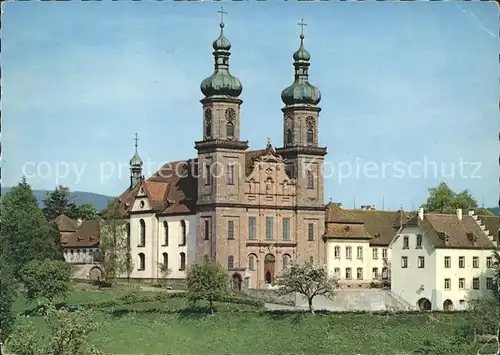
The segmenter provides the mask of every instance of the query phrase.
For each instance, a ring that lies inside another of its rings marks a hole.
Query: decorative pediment
[[[283,162],[283,158],[274,151],[274,149],[271,149],[266,152],[266,153],[259,158],[258,161],[262,162],[266,162],[277,163]]]
[[[136,196],[136,198],[135,200],[131,211],[135,212],[144,211],[150,211],[152,208],[152,206],[148,198],[146,197],[142,197]]]

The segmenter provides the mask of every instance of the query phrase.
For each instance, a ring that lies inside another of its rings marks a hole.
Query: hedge
[[[186,298],[188,293],[182,292],[177,292],[175,293],[165,293],[158,295],[151,295],[129,294],[125,295],[114,300],[96,302],[81,304],[78,306],[93,309],[100,309],[104,308],[135,304],[136,303],[163,302],[173,298]],[[264,301],[238,296],[219,297],[215,301],[219,302],[237,304],[241,304],[259,307],[264,307]]]

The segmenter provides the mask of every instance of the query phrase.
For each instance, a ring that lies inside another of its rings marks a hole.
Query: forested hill
[[[108,205],[108,201],[114,197],[105,195],[88,192],[77,191],[73,191],[72,194],[73,194],[75,203],[78,205],[86,203],[90,203],[95,208],[99,211],[101,211]],[[47,190],[34,190],[34,193],[41,206],[43,205],[43,201],[45,198]],[[7,187],[5,188],[1,188],[1,192],[2,196],[9,192],[11,188]]]

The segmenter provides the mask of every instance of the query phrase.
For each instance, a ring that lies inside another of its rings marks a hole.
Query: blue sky
[[[347,207],[372,204],[384,209],[415,208],[425,200],[429,188],[444,180],[455,190],[470,189],[481,205],[495,206],[498,199],[498,87],[498,15],[495,3],[366,3],[222,2],[227,15],[225,33],[232,44],[230,71],[243,82],[242,139],[249,140],[251,150],[264,147],[268,135],[278,147],[282,141],[281,91],[293,82],[292,54],[299,46],[299,21],[302,17],[307,24],[305,46],[311,54],[310,82],[321,89],[320,144],[328,147],[325,198],[341,202]],[[145,173],[150,174],[164,162],[196,157],[194,142],[203,135],[199,83],[213,72],[212,42],[218,37],[220,3],[152,2],[75,2],[20,2],[3,4],[2,69],[2,168],[4,187],[16,184],[24,172],[34,188],[49,189],[60,183],[76,190],[117,195],[129,185],[127,162],[133,154],[133,135],[138,131],[141,158],[151,162]]]

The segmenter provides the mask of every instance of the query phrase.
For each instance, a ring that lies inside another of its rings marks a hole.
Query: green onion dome
[[[221,30],[220,35],[213,43],[214,52],[213,52],[215,63],[215,69],[212,75],[202,81],[200,88],[205,97],[220,96],[232,97],[237,98],[242,92],[242,86],[241,81],[229,73],[229,60],[231,44],[229,40],[225,37],[223,31],[224,25],[222,22],[220,25]]]
[[[321,94],[319,89],[308,82],[308,69],[310,65],[309,61],[311,57],[308,51],[304,48],[303,41],[304,37],[302,34],[300,37],[301,40],[300,47],[293,55],[295,71],[295,79],[293,84],[282,91],[281,98],[285,105],[295,105],[299,104],[312,105],[318,105],[321,99]]]

